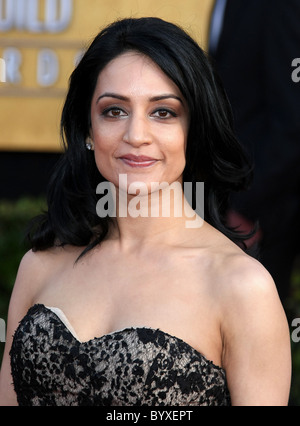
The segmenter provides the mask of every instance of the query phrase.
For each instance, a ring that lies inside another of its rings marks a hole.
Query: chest
[[[145,327],[157,328],[183,339],[197,349],[213,354],[209,357],[217,362],[220,357],[220,340],[215,308],[208,293],[209,279],[204,269],[200,274],[192,257],[177,257],[158,255],[151,258],[130,256],[126,258],[108,256],[98,257],[96,262],[91,259],[87,259],[81,264],[69,266],[59,269],[38,296],[35,302],[60,308],[66,315],[70,323],[83,342],[95,337],[128,327]]]

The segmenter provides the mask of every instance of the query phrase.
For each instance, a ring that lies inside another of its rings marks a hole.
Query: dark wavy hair
[[[86,139],[89,134],[91,102],[99,74],[111,60],[128,51],[135,51],[150,57],[177,86],[187,102],[190,115],[190,125],[186,153],[186,165],[183,175],[184,182],[205,182],[205,220],[238,244],[246,237],[226,226],[225,215],[231,191],[241,191],[248,187],[252,176],[252,168],[234,133],[231,108],[221,83],[207,56],[194,40],[180,27],[160,19],[148,18],[125,19],[114,22],[102,30],[94,39],[70,77],[69,87],[62,113],[61,124],[61,134],[64,147],[64,152],[54,172],[48,188],[48,211],[34,220],[29,233],[32,250],[44,250],[58,244],[63,245],[86,246],[83,254],[100,243],[107,235],[111,221],[109,217],[101,218],[96,215],[96,186],[104,180],[96,167],[93,152],[86,150]]]

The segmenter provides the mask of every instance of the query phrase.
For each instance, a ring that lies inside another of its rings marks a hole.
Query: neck
[[[193,229],[202,227],[203,221],[195,212],[191,207],[186,198],[180,182],[175,182],[171,185],[165,184],[152,189],[150,192],[141,190],[138,186],[135,188],[131,187],[130,193],[125,190],[119,188],[114,192],[115,208],[115,225],[113,233],[114,237],[118,239],[122,247],[135,245],[139,247],[145,242],[162,242],[165,244],[174,244],[180,240],[185,234],[185,229]]]

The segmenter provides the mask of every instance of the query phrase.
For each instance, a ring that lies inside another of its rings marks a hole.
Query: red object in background
[[[227,225],[230,227],[234,228],[238,231],[243,233],[244,234],[248,234],[252,232],[254,228],[254,223],[250,221],[246,218],[237,212],[233,210],[230,210],[227,215]],[[250,248],[256,244],[258,244],[262,237],[262,232],[260,228],[259,228],[253,236],[245,241],[247,248]]]

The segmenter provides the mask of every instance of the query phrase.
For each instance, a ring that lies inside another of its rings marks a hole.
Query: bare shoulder
[[[248,330],[253,324],[253,329],[256,330],[258,325],[261,330],[263,329],[262,323],[268,328],[271,323],[281,325],[285,328],[286,324],[285,312],[281,303],[275,283],[271,275],[263,265],[255,259],[242,252],[233,252],[223,256],[222,267],[222,272],[219,279],[218,287],[219,301],[224,318],[223,327],[232,330],[247,326]]]
[[[232,401],[236,405],[285,405],[288,400],[291,370],[289,329],[285,313],[278,294],[274,280],[266,269],[256,260],[242,252],[230,251],[223,256],[222,265],[223,274],[218,284],[218,299],[221,315],[220,325],[223,344],[222,364],[226,370]]]
[[[215,281],[216,292],[221,312],[224,319],[223,324],[225,328],[227,323],[229,328],[236,324],[240,324],[244,321],[250,324],[251,320],[257,325],[259,321],[267,321],[273,317],[285,319],[285,314],[278,293],[275,283],[271,275],[263,265],[256,259],[248,255],[238,248],[228,246],[219,257],[218,266],[216,269],[217,278]]]
[[[34,290],[45,278],[51,269],[53,265],[54,261],[54,250],[41,251],[35,252],[31,250],[25,254],[21,260],[18,271],[16,280],[14,288],[26,286],[27,291]]]
[[[37,251],[29,250],[22,258],[19,266],[11,298],[15,306],[19,306],[19,301],[22,301],[23,307],[30,307],[35,299],[35,297],[41,290],[50,281],[52,276],[61,268],[66,258],[68,251],[60,247],[56,247],[43,251]]]
[[[222,273],[220,278],[220,282],[218,290],[222,292],[222,296],[236,301],[238,300],[242,301],[243,299],[250,302],[251,299],[265,295],[273,295],[276,299],[278,296],[276,286],[271,275],[259,261],[243,252],[239,249],[235,250],[227,250],[223,255],[220,262]]]
[[[212,289],[215,295],[219,295],[220,303],[226,306],[230,305],[234,301],[245,299],[245,301],[249,301],[249,297],[257,297],[262,294],[269,293],[277,297],[277,291],[276,286],[270,274],[259,261],[245,253],[243,250],[218,231],[207,224],[205,230],[205,240],[209,242],[204,250],[199,251],[201,261],[198,262],[200,269],[203,264],[203,259],[205,256],[206,274],[209,279],[209,285]]]
[[[42,251],[36,251],[30,250],[22,257],[19,267],[18,274],[31,274],[32,272],[37,273],[40,275],[46,270],[50,260],[52,256],[51,257],[52,250]]]
[[[242,249],[220,232],[206,224],[204,231],[205,240],[209,242],[206,251],[208,265],[207,270],[209,277],[210,284],[215,291],[216,295],[220,295],[220,298],[224,305],[230,305],[232,301],[244,300],[248,302],[251,298],[268,293],[278,297],[276,286],[270,274],[259,261],[245,253]]]

